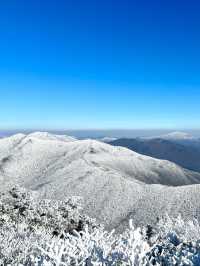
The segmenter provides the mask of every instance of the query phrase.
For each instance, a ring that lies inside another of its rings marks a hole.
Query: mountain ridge
[[[52,137],[44,139],[40,137],[17,135],[9,138],[0,140],[0,170],[1,190],[16,184],[38,192],[40,196],[45,198],[60,199],[71,196],[81,196],[84,201],[84,208],[87,214],[105,224],[108,228],[117,227],[122,227],[131,216],[136,224],[154,222],[158,216],[163,214],[167,211],[177,213],[173,206],[174,202],[177,202],[178,195],[185,200],[187,204],[183,204],[177,203],[177,209],[184,214],[188,212],[186,207],[188,203],[194,201],[186,191],[199,190],[200,185],[190,185],[200,183],[200,175],[196,173],[188,171],[168,161],[164,161],[141,155],[125,148],[112,146],[104,143],[93,140],[62,141],[58,139],[52,141]],[[192,193],[199,196],[199,192],[195,193]],[[196,208],[199,207],[197,201]]]
[[[126,147],[134,151],[144,155],[150,156],[157,159],[168,160],[177,164],[183,167],[193,171],[200,172],[200,149],[191,145],[185,145],[181,142],[177,141],[172,141],[167,139],[155,138],[146,139],[140,138],[131,139],[127,138],[121,138],[108,143],[114,146],[119,146]]]

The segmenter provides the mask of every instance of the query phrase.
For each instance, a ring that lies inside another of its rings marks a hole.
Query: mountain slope
[[[156,217],[167,211],[176,213],[176,209],[186,214],[191,210],[188,207],[188,202],[194,201],[197,207],[198,203],[195,198],[199,196],[199,186],[173,187],[166,187],[159,184],[164,184],[173,186],[200,183],[200,175],[196,173],[186,170],[170,162],[155,159],[135,153],[125,148],[118,147],[114,147],[110,145],[92,140],[70,141],[66,142],[48,135],[45,139],[40,134],[36,137],[31,134],[27,136],[23,135],[19,135],[0,140],[0,173],[1,191],[7,186],[20,185],[38,192],[41,197],[63,199],[66,197],[75,195],[83,197],[85,210],[91,217],[95,217],[99,222],[103,222],[106,226],[111,227],[116,226],[120,228],[131,216],[136,223],[145,223],[154,222]],[[185,200],[186,204],[177,201],[181,198]]]
[[[77,165],[81,164],[81,173],[98,171],[102,173],[114,173],[125,177],[130,180],[134,179],[147,184],[160,184],[176,186],[200,183],[200,174],[186,170],[168,161],[159,160],[133,152],[125,148],[119,147],[113,147],[107,144],[93,140],[70,141],[64,142],[57,138],[52,136],[44,138],[44,135],[35,134],[31,134],[27,136],[21,135],[17,135],[10,138],[4,139],[0,141],[0,154],[5,154],[7,151],[7,157],[0,157],[1,161],[1,169],[11,177],[13,172],[16,177],[26,177],[26,180],[32,180],[35,175],[40,176],[44,179],[50,177],[52,172],[62,172],[62,176],[68,176],[69,172],[73,173],[75,179],[78,175]],[[3,142],[4,149],[2,149],[1,141]],[[6,146],[6,139],[7,141],[8,145]],[[6,152],[1,151],[6,150]]]
[[[200,150],[195,148],[192,146],[185,146],[185,145],[164,139],[139,139],[141,138],[133,139],[129,139],[123,138],[125,139],[118,139],[110,142],[108,143],[114,146],[120,146],[125,147],[141,154],[153,157],[160,159],[167,160],[171,161],[185,168],[195,171],[200,172]]]

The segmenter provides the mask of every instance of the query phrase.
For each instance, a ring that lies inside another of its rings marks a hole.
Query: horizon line
[[[199,128],[177,128],[173,127],[171,128],[68,128],[64,129],[58,128],[0,128],[0,131],[21,131],[19,130],[26,131],[65,131],[120,131],[118,130],[127,131],[150,131],[154,130],[169,131],[173,130],[174,131],[198,131],[200,130],[200,126]]]

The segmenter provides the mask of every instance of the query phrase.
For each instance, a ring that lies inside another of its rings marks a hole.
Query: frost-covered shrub
[[[63,231],[67,232],[72,231],[75,229],[79,231],[82,229],[84,223],[87,223],[88,217],[81,215],[82,208],[81,207],[81,199],[77,197],[67,198],[63,201],[42,199],[37,198],[34,193],[18,187],[15,187],[5,193],[0,194],[0,226],[6,222],[14,223],[15,224],[24,223],[30,226],[30,230],[39,227],[43,228],[44,227],[46,231],[52,232],[52,234],[59,235]]]
[[[28,225],[24,223],[18,224],[8,223],[7,223],[0,227],[0,265],[29,265],[28,262],[33,261],[39,256],[42,255],[38,251],[34,246],[39,245],[44,242],[47,242],[51,240],[51,236],[46,232],[39,230],[29,230]]]
[[[131,220],[128,229],[120,235],[113,232],[107,232],[103,227],[94,223],[94,221],[81,214],[80,199],[74,198],[63,201],[43,200],[36,198],[33,193],[17,188],[13,188],[9,192],[0,195],[0,265],[53,266],[71,266],[75,265],[92,266],[117,266],[121,265],[126,266],[144,266],[161,265],[165,266],[178,265],[182,265],[196,266],[200,265],[200,226],[197,220],[185,222],[180,216],[173,219],[167,216],[163,218],[153,227],[149,225],[143,228],[135,228]]]
[[[52,239],[52,237],[61,236],[76,229],[78,231],[82,230],[85,225],[89,224],[91,228],[95,226],[94,222],[95,221],[81,214],[80,198],[68,198],[64,201],[60,201],[39,199],[33,193],[19,187],[15,187],[0,195],[0,265],[19,265],[19,263],[26,265],[27,261],[31,261],[41,255],[39,250],[36,248],[41,244],[46,243]]]
[[[178,245],[173,244],[170,240],[171,239],[165,239],[155,244],[154,246],[146,256],[148,260],[151,264],[149,265],[167,265],[165,266],[172,265],[183,265],[190,265],[199,266],[200,264],[200,241],[194,242],[179,243]],[[177,236],[174,237],[178,238]]]
[[[46,255],[50,260],[53,265],[88,265],[86,266],[95,265],[144,265],[146,260],[145,255],[149,250],[150,248],[140,228],[136,229],[132,226],[132,222],[130,222],[130,227],[125,234],[119,236],[114,234],[114,231],[110,232],[105,231],[102,227],[98,227],[94,229],[92,233],[88,230],[87,226],[83,231],[79,232],[74,231],[74,234],[66,234],[64,239],[55,238],[49,243],[42,247],[39,247],[41,253]]]
[[[167,215],[161,219],[157,225],[155,233],[151,240],[152,242],[152,246],[150,252],[146,254],[149,261],[154,265],[189,265],[200,266],[200,226],[197,220],[190,221],[184,222],[180,215],[179,217],[172,219]]]
[[[184,221],[180,215],[178,217],[174,218],[169,217],[167,214],[159,220],[156,227],[155,226],[156,231],[155,232],[160,235],[161,239],[165,236],[175,234],[179,236],[180,242],[196,241],[200,240],[200,226],[198,220],[194,218],[192,221]]]
[[[119,265],[143,266],[160,265],[166,266],[177,265],[192,265],[196,266],[200,265],[200,239],[198,234],[200,226],[196,220],[192,222],[184,222],[180,216],[175,219],[171,219],[167,216],[159,222],[155,228],[148,226],[145,228],[135,228],[130,220],[130,227],[122,235],[107,232],[101,227],[97,227],[91,232],[87,230],[87,226],[82,232],[74,232],[74,234],[66,234],[63,239],[57,238],[52,239],[49,243],[39,247],[42,254],[47,256],[51,265],[106,265],[110,266]],[[196,234],[195,238],[193,239],[194,234]]]

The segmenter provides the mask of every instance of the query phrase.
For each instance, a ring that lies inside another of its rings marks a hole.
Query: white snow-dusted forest
[[[54,266],[71,265],[145,265],[200,265],[200,226],[197,220],[189,221],[183,221],[180,216],[172,219],[166,215],[153,226],[148,225],[143,227],[138,228],[134,227],[131,219],[129,222],[129,227],[121,234],[117,234],[114,230],[110,232],[106,231],[103,226],[98,224],[93,220],[83,214],[80,198],[69,198],[63,201],[59,201],[43,199],[38,199],[37,194],[27,191],[16,186],[0,195],[0,265],[50,265]]]

